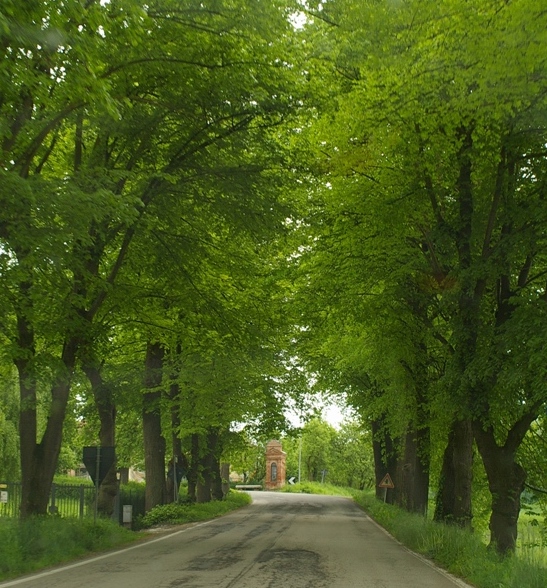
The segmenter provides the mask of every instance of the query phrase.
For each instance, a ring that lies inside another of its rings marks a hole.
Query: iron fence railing
[[[51,488],[48,512],[52,514],[57,514],[64,517],[77,517],[81,518],[95,515],[95,495],[96,491],[94,486],[79,484],[60,484],[54,483]],[[15,517],[19,515],[21,500],[21,482],[0,482],[0,517]],[[144,492],[138,491],[132,488],[125,488],[121,485],[116,500],[114,513],[112,518],[122,524],[122,505],[132,505],[133,520],[136,516],[144,514]]]
[[[82,484],[78,485],[58,484],[54,483],[51,488],[48,508],[48,512],[52,514],[58,514],[65,517],[82,517],[94,514],[95,488],[92,486]],[[21,502],[21,483],[17,482],[7,482],[5,483],[0,483],[0,516],[18,516]]]

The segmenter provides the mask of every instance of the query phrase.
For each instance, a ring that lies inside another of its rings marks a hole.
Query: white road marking
[[[70,564],[44,572],[38,573],[15,580],[0,583],[0,588],[6,588],[19,585],[31,581],[72,569],[76,568],[121,554],[155,543],[186,532],[201,526],[209,524],[217,519],[213,519],[205,522],[192,525],[181,530],[165,534],[160,537],[153,539],[144,541],[136,545],[122,549],[109,552],[105,554],[87,559],[76,563]]]

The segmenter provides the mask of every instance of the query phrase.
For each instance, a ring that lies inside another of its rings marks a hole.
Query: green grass
[[[47,516],[22,521],[10,518],[0,518],[0,581],[39,570],[53,565],[74,559],[92,552],[104,550],[136,540],[143,535],[129,531],[108,520],[99,519],[95,522],[91,519],[66,518]]]
[[[225,514],[250,503],[251,499],[248,494],[231,490],[224,501],[213,501],[208,503],[194,504],[178,504],[176,503],[158,506],[154,508],[136,522],[140,528],[148,528],[153,526],[169,524],[181,524],[211,519]]]
[[[0,518],[0,581],[30,573],[92,553],[120,546],[142,538],[143,534],[130,531],[109,520],[98,518],[95,523],[92,518],[64,518],[57,516],[36,517],[25,521],[11,518]],[[251,499],[247,494],[231,491],[226,500],[200,504],[173,504],[156,507],[140,519],[140,528],[164,524],[178,524],[211,519],[250,503]]]
[[[307,482],[307,481],[291,485],[287,484],[281,488],[281,492],[294,493],[318,494],[327,495],[333,495],[351,497],[355,495],[356,491],[351,489],[317,482]]]
[[[545,588],[547,581],[547,568],[545,564],[545,551],[539,546],[529,544],[525,550],[521,549],[513,556],[502,558],[486,546],[480,534],[445,525],[438,524],[421,516],[409,513],[398,508],[378,501],[372,493],[358,493],[355,499],[376,521],[407,547],[431,559],[450,572],[464,579],[478,588]]]

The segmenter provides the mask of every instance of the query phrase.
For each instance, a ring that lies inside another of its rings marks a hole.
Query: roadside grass
[[[91,519],[62,518],[54,516],[32,518],[24,521],[11,518],[0,518],[0,581],[29,573],[57,564],[75,559],[91,552],[101,551],[129,543],[139,538],[143,535],[134,533],[108,520],[99,519],[95,522]]]
[[[157,506],[136,521],[137,528],[148,528],[160,525],[166,525],[181,524],[211,519],[224,515],[231,511],[251,503],[251,498],[247,493],[231,490],[228,494],[225,500],[198,504],[188,503],[175,503]]]
[[[302,482],[291,485],[287,484],[281,488],[281,492],[292,493],[304,493],[311,494],[334,495],[338,496],[355,497],[356,491],[351,489],[317,482],[305,482]]]
[[[24,521],[12,518],[0,518],[0,581],[31,573],[58,564],[73,560],[89,554],[114,548],[142,539],[145,535],[141,532],[130,531],[108,519],[76,518],[63,518],[59,516],[35,517]],[[226,500],[200,504],[172,504],[156,507],[135,522],[142,529],[157,525],[178,524],[211,519],[251,503],[251,498],[246,494],[231,490]]]
[[[429,558],[456,576],[460,577],[478,588],[544,588],[547,584],[547,564],[544,545],[537,542],[538,535],[535,531],[532,542],[522,538],[516,555],[503,558],[487,547],[480,534],[436,523],[419,515],[409,513],[396,507],[377,500],[372,492],[364,492],[355,494],[355,500],[368,514],[406,547]]]

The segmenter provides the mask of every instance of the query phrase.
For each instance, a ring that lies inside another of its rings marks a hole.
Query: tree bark
[[[230,491],[230,463],[221,463],[220,468],[221,482],[221,486],[224,499]]]
[[[516,453],[530,425],[537,417],[538,411],[534,409],[522,416],[512,427],[503,446],[497,444],[493,427],[484,428],[481,422],[477,421],[473,423],[473,428],[477,445],[483,461],[492,498],[492,509],[489,526],[490,530],[490,545],[503,555],[515,552],[517,537],[517,526],[521,503],[520,498],[525,486],[526,473],[523,467],[516,462]]]
[[[88,378],[92,388],[94,399],[100,422],[99,439],[100,446],[105,447],[115,447],[115,433],[116,411],[113,401],[113,396],[111,387],[103,380],[98,363],[88,359],[83,363],[83,370]],[[100,514],[106,516],[113,516],[115,501],[118,492],[117,467],[116,458],[106,476],[100,485],[99,492],[97,509]]]
[[[210,502],[212,498],[213,483],[214,477],[214,453],[216,444],[218,440],[217,434],[210,429],[207,434],[203,439],[205,445],[201,448],[200,455],[200,465],[197,483],[196,501],[199,503]]]
[[[191,440],[190,461],[187,478],[188,478],[188,496],[190,501],[195,502],[197,499],[197,484],[199,472],[199,453],[200,449],[199,434],[193,433],[191,436]]]
[[[405,440],[405,451],[404,456],[399,465],[396,486],[397,503],[408,511],[423,514],[427,513],[429,485],[429,429],[412,430],[407,433]]]
[[[179,407],[177,401],[180,394],[180,387],[176,381],[172,381],[169,390],[169,399],[171,403],[171,428],[172,456],[169,462],[169,474],[167,478],[166,487],[166,503],[172,502],[176,500],[178,496],[178,482],[177,473],[180,469],[188,476],[189,466],[188,460],[184,454],[182,448],[182,441],[180,437],[180,422]],[[176,373],[171,377],[176,379]]]
[[[16,359],[16,365],[19,371],[21,406],[19,423],[21,444],[22,494],[20,512],[22,519],[30,516],[47,514],[50,493],[61,447],[63,427],[70,390],[70,384],[75,365],[78,342],[74,337],[64,345],[61,360],[61,367],[51,387],[51,399],[46,427],[41,440],[37,444],[36,383],[30,359]],[[30,335],[32,329],[27,322],[19,317],[19,321],[26,325],[23,329]],[[29,337],[28,343],[33,346],[33,338]],[[28,346],[25,351],[33,351]]]
[[[473,469],[473,434],[470,420],[454,421],[450,431],[444,455],[437,496],[434,520],[441,522],[458,525],[467,528],[471,528],[472,518],[472,491]]]
[[[166,491],[165,466],[165,453],[166,443],[162,434],[161,419],[161,392],[162,374],[164,351],[160,344],[148,342],[146,351],[144,383],[145,390],[143,397],[143,426],[146,482],[145,497],[145,511],[147,512],[156,506],[164,503]]]
[[[221,449],[220,434],[217,428],[209,431],[208,438],[208,445],[211,456],[212,484],[212,498],[215,500],[221,500],[224,498],[224,494],[222,484],[222,480],[220,458]]]

